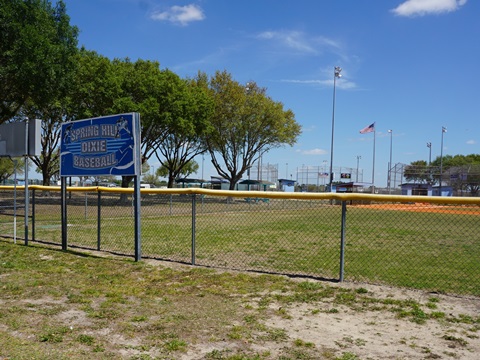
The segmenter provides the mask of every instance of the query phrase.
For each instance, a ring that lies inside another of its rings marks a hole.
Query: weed
[[[277,315],[283,318],[284,319],[291,319],[291,316],[290,316],[285,308],[279,308],[277,311]]]
[[[188,344],[184,341],[176,339],[172,339],[174,340],[168,341],[164,344],[164,348],[168,351],[180,351],[185,349],[187,345]]]
[[[69,328],[65,327],[60,327],[56,328],[51,328],[47,329],[44,333],[39,336],[39,341],[41,342],[45,342],[58,343],[63,341],[63,337],[69,330]]]
[[[94,342],[94,337],[88,335],[82,334],[80,335],[79,335],[77,339],[80,343],[91,346]]]
[[[466,340],[456,337],[449,335],[446,335],[442,336],[443,339],[451,342],[454,344],[456,344],[461,346],[465,346],[469,343]]]
[[[317,282],[312,282],[306,281],[298,284],[298,288],[303,291],[315,291],[323,288],[323,286],[321,283]]]
[[[263,337],[266,341],[273,341],[277,342],[286,340],[288,337],[287,332],[283,329],[279,329],[275,328],[273,329],[269,329],[265,332],[267,332],[267,336]]]
[[[315,348],[315,344],[311,342],[306,342],[300,339],[296,339],[294,342],[294,345],[297,347]]]
[[[131,321],[134,322],[144,322],[148,320],[148,317],[145,315],[139,315],[141,316],[136,316],[132,317]]]
[[[342,354],[342,356],[336,358],[335,360],[358,360],[359,358],[358,356],[353,353],[347,352],[346,352]]]
[[[445,318],[445,314],[446,313],[442,312],[436,311],[438,312],[433,312],[429,314],[429,317],[433,319],[443,319]]]

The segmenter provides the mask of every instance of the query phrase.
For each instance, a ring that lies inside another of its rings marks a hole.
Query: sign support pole
[[[29,201],[28,178],[28,164],[29,156],[28,158],[29,152],[29,121],[28,116],[25,120],[25,177],[25,207],[24,211],[25,215],[25,245],[28,246],[28,242],[29,212]]]
[[[134,178],[134,191],[133,195],[134,199],[134,218],[135,240],[135,261],[141,261],[141,234],[140,211],[141,202],[140,183],[140,179],[137,174]]]
[[[62,176],[61,179],[61,208],[62,236],[62,250],[66,251],[67,249],[67,215],[66,194],[66,177]]]

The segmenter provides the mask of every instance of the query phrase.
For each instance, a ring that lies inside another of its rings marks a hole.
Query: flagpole
[[[372,193],[375,193],[374,177],[375,175],[375,152],[376,134],[376,127],[374,124],[374,130],[373,132],[374,136],[373,147],[373,158],[372,175]]]

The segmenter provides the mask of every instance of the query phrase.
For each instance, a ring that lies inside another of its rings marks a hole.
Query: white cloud
[[[163,12],[157,11],[153,12],[150,19],[161,21],[167,21],[185,26],[194,21],[200,21],[206,18],[202,9],[195,5],[192,4],[184,6],[174,6]]]
[[[399,16],[406,16],[410,17],[417,16],[422,16],[430,14],[438,14],[456,11],[468,1],[466,0],[407,0],[391,11]]]
[[[266,40],[275,41],[291,49],[304,53],[316,53],[316,51],[307,40],[302,32],[296,31],[266,31],[261,33],[256,37],[259,39]]]
[[[466,142],[468,145],[472,145],[476,144],[476,141],[475,140],[469,140]]]
[[[265,31],[256,35],[257,39],[268,41],[278,44],[298,53],[316,54],[325,48],[330,48],[337,49],[341,47],[336,41],[321,36],[317,37],[311,37],[303,32],[294,30],[290,30],[286,31]]]
[[[304,155],[322,155],[327,154],[327,151],[322,149],[314,148],[316,149],[307,150],[303,150],[300,152]]]
[[[330,79],[324,80],[313,79],[307,80],[283,79],[282,82],[290,83],[303,84],[310,84],[319,85],[327,87],[333,87],[333,83],[334,83],[333,79],[329,80]],[[336,87],[342,89],[353,89],[357,88],[357,87],[356,83],[347,80],[343,78],[341,79],[336,80]]]

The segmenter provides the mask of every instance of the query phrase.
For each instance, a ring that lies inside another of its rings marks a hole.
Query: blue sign
[[[60,153],[60,176],[103,176],[107,175],[132,176],[140,174],[140,121],[138,113],[122,114],[62,123]]]

